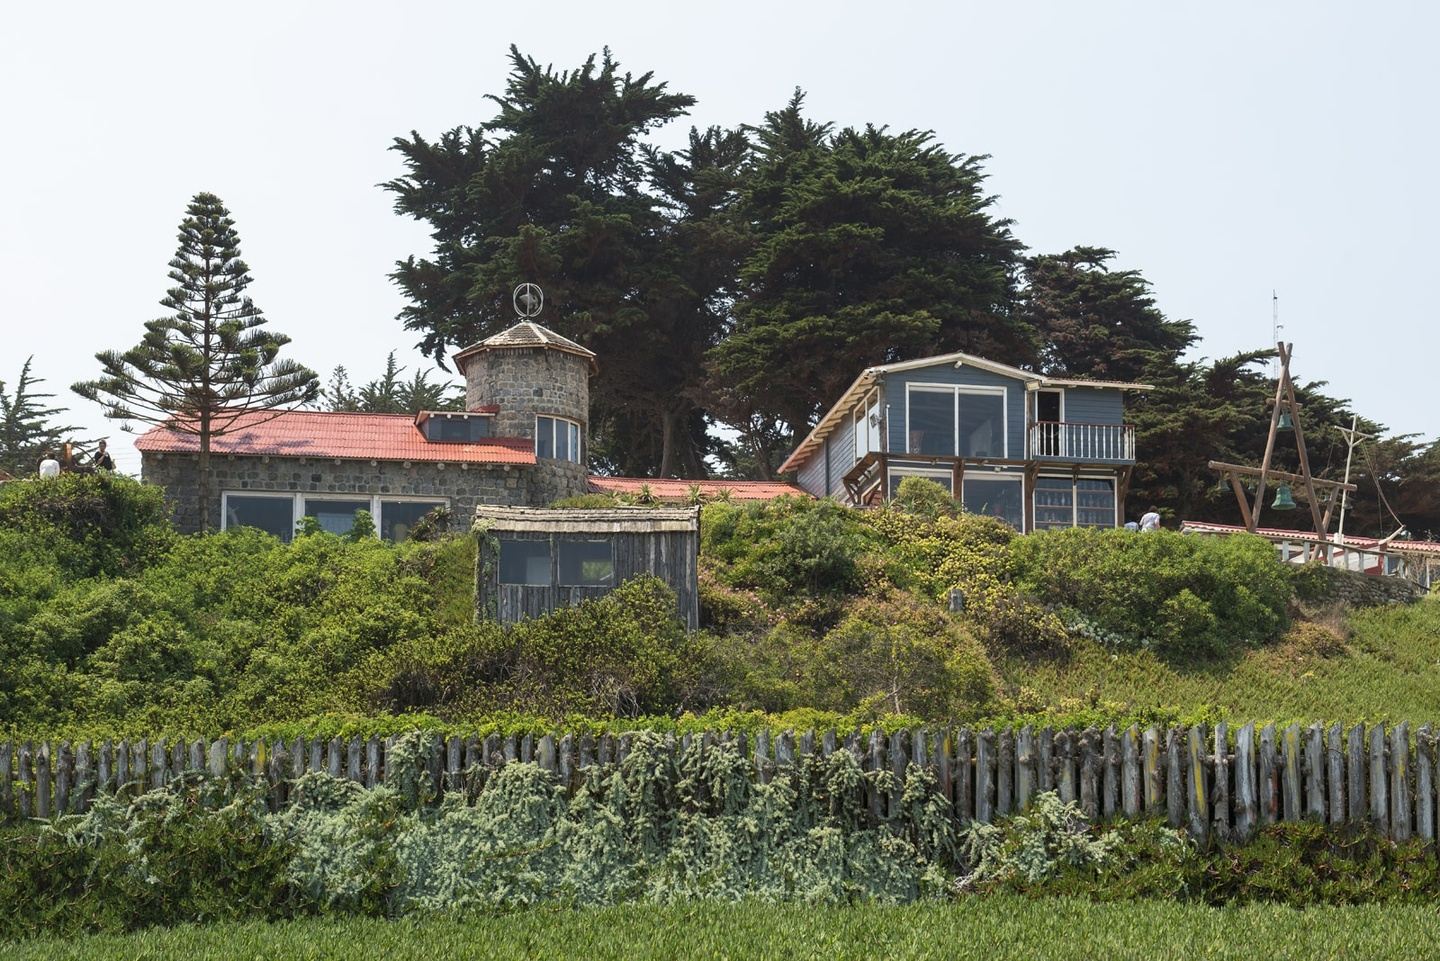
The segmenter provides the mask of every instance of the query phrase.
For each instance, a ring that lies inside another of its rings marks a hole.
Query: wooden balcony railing
[[[1135,461],[1135,441],[1133,425],[1099,424],[1076,422],[1039,421],[1031,423],[1029,430],[1029,450],[1031,458],[1040,459],[1048,458],[1075,461],[1089,460],[1129,462]]]

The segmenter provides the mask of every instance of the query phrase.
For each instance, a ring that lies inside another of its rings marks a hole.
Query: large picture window
[[[580,430],[578,423],[561,418],[538,416],[536,422],[536,457],[554,459],[580,463],[582,456]]]
[[[999,477],[987,478],[966,476],[962,484],[963,490],[962,503],[966,512],[979,515],[991,516],[1003,520],[1017,530],[1023,530],[1024,520],[1023,497],[1023,485],[1018,475],[1012,479]]]
[[[273,496],[232,494],[228,493],[224,496],[223,528],[227,529],[237,527],[250,527],[257,528],[275,536],[288,543],[292,540],[294,532],[294,497],[290,495]]]
[[[305,497],[303,515],[314,517],[324,531],[337,534],[347,534],[352,530],[358,511],[371,511],[372,505],[370,498],[351,500],[325,499]]]
[[[432,510],[446,506],[445,502],[435,501],[382,500],[379,528],[380,536],[385,540],[398,543],[407,540],[417,523]]]
[[[1036,529],[1054,529],[1074,527],[1116,527],[1116,511],[1117,503],[1115,481],[1109,478],[1093,478],[1045,477],[1036,478],[1034,493]]]
[[[935,385],[911,385],[907,391],[907,411],[908,453],[999,459],[1009,457],[1006,425],[1006,396],[1003,388],[954,387]]]
[[[427,439],[433,442],[458,443],[468,443],[480,441],[491,436],[491,418],[487,416],[465,415],[431,415],[426,422]]]

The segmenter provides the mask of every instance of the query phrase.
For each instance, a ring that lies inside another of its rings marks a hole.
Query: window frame
[[[553,566],[554,586],[562,588],[597,588],[614,589],[616,582],[615,542],[614,538],[577,538],[557,535],[552,537],[553,547]],[[584,582],[572,583],[566,581],[564,574],[564,561],[562,554],[566,546],[578,544],[602,544],[606,546],[609,564],[609,582],[591,583]]]
[[[496,583],[501,586],[549,589],[555,588],[558,575],[556,568],[556,551],[553,536],[541,539],[508,537],[497,535],[498,548],[496,552]],[[547,572],[546,579],[543,583],[528,581],[508,581],[504,579],[504,551],[506,543],[543,546],[548,562],[546,568]]]
[[[905,453],[920,456],[959,456],[960,426],[960,395],[998,395],[1001,399],[1001,425],[1002,451],[999,459],[1009,460],[1009,419],[1008,414],[1009,388],[999,385],[963,385],[920,382],[907,382],[905,393]],[[950,452],[944,455],[930,454],[911,449],[911,436],[913,432],[911,412],[911,394],[916,391],[931,393],[950,393],[952,397],[952,432]]]
[[[559,415],[545,414],[536,414],[534,434],[535,440],[534,447],[537,458],[541,457],[576,464],[584,463],[583,454],[583,437],[579,422]],[[542,423],[545,419],[550,421],[550,455],[541,455],[540,442],[542,431]],[[559,432],[561,424],[566,425],[567,446],[574,457],[557,457]]]
[[[231,497],[247,497],[277,500],[289,500],[291,507],[291,520],[288,533],[281,538],[282,542],[289,543],[294,539],[296,522],[297,494],[293,492],[271,491],[221,490],[221,518],[220,531],[231,529],[229,521],[229,505]],[[247,524],[236,524],[235,528],[254,527]],[[253,528],[259,530],[263,528]]]
[[[976,472],[967,472],[962,476],[960,494],[956,499],[966,513],[972,513],[965,505],[965,484],[973,482],[987,482],[1002,481],[1008,483],[1018,483],[1020,487],[1019,510],[1019,525],[1013,525],[1016,531],[1022,533],[1026,533],[1025,502],[1025,478],[1023,473],[1010,471],[1006,472],[998,471],[978,471]],[[993,516],[993,515],[978,515],[974,516]],[[1005,521],[1010,522],[1004,518],[998,518]]]
[[[426,419],[424,434],[427,443],[446,444],[472,444],[483,443],[494,436],[494,415],[465,412],[431,413]],[[436,429],[437,424],[464,423],[470,430],[466,438],[457,440],[432,436],[432,431]],[[478,437],[472,436],[475,424],[483,425],[484,433]]]
[[[855,457],[857,462],[870,453],[879,453],[883,447],[879,421],[880,398],[878,389],[874,389],[867,394],[852,413],[851,419]],[[872,427],[870,420],[873,414],[876,422]]]
[[[236,489],[225,489],[221,492],[221,530],[229,530],[228,507],[230,497],[265,497],[291,500],[291,522],[289,538],[293,540],[295,527],[304,515],[304,499],[344,501],[369,501],[369,510],[375,523],[376,537],[381,539],[384,526],[383,502],[416,502],[451,508],[453,498],[447,495],[417,495],[303,491],[283,491]]]
[[[1084,527],[1098,529],[1114,529],[1121,526],[1121,518],[1119,508],[1119,480],[1112,476],[1076,475],[1053,472],[1038,474],[1031,488],[1031,515],[1036,517],[1040,508],[1036,501],[1039,490],[1038,481],[1042,479],[1067,481],[1070,485],[1071,497],[1071,520],[1068,530],[1081,527],[1078,521],[1080,507],[1079,502],[1079,481],[1102,481],[1110,484],[1113,521],[1109,528],[1098,525],[1083,525]],[[1044,529],[1066,529],[1048,527]]]

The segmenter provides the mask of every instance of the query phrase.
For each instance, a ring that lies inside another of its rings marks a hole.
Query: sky
[[[275,329],[294,338],[287,355],[323,373],[344,364],[357,382],[377,375],[392,348],[406,365],[428,365],[396,318],[403,299],[387,277],[395,260],[429,250],[425,226],[397,216],[379,183],[404,173],[390,142],[414,129],[428,136],[489,119],[508,72],[508,45],[563,69],[608,45],[625,68],[654,76],[699,99],[689,116],[655,135],[661,146],[680,146],[690,125],[755,123],[803,87],[811,117],[840,124],[929,129],[952,151],[987,155],[988,186],[1019,239],[1037,254],[1092,244],[1118,250],[1117,266],[1142,270],[1167,316],[1194,320],[1203,338],[1196,356],[1216,357],[1270,343],[1273,290],[1298,380],[1320,382],[1396,432],[1440,436],[1432,383],[1439,341],[1430,276],[1440,204],[1434,100],[1440,89],[1440,6],[1417,3],[598,3],[292,3],[9,3],[0,42],[0,379],[10,384],[28,356],[85,436],[109,435],[121,470],[139,471],[131,440],[68,386],[98,374],[95,351],[132,347],[159,308],[184,206],[196,191],[215,191],[232,211],[255,282],[249,292]]]

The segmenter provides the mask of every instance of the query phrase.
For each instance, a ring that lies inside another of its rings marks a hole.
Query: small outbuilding
[[[677,595],[677,614],[690,631],[699,627],[698,593],[699,509],[694,507],[578,509],[551,509],[481,506],[475,509],[475,531],[479,541],[476,566],[476,605],[479,618],[512,623],[603,596],[633,577],[649,574],[662,579]]]

